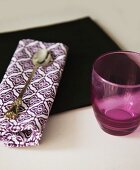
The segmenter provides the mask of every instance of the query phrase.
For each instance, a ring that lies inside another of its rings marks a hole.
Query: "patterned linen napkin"
[[[45,43],[38,41],[28,39],[24,39],[20,41],[8,67],[6,72],[0,85],[0,140],[4,142],[5,145],[12,147],[20,147],[27,146],[38,145],[42,135],[42,133],[48,119],[49,115],[56,93],[61,77],[64,67],[66,60],[67,52],[67,48],[64,44],[60,43]],[[43,48],[47,48],[53,58],[53,62],[49,66],[45,67],[39,67],[35,73],[33,78],[27,88],[23,96],[22,101],[22,105],[19,110],[19,116],[15,120],[10,118],[10,120],[5,117],[5,114],[11,106],[12,102],[16,99],[27,81],[31,73],[34,66],[31,59],[36,52],[40,49],[45,49]]]

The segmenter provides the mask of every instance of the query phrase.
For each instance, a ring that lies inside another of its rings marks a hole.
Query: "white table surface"
[[[50,117],[48,123],[46,131],[43,136],[40,146],[28,148],[7,148],[0,142],[0,170],[25,170],[23,169],[46,170],[140,170],[140,128],[136,130],[133,134],[127,136],[121,137],[112,136],[105,133],[100,129],[96,120],[95,119],[93,111],[91,107],[86,107],[79,109],[70,111],[56,115]],[[67,21],[86,16],[90,16],[100,24],[104,29],[123,49],[136,51],[140,51],[140,0],[83,0],[50,0],[52,1],[44,0],[0,0],[0,32],[5,32],[15,30],[28,28],[36,26],[47,25],[64,21]]]

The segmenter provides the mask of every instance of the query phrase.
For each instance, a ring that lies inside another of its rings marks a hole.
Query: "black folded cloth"
[[[100,28],[98,24],[97,24],[88,17],[83,18],[69,22],[47,26],[40,27],[24,30],[7,33],[1,33],[0,36],[1,63],[0,70],[0,79],[1,81],[4,74],[18,43],[22,39],[33,39],[46,42],[61,42],[67,45],[69,49],[66,66],[63,74],[53,106],[50,114],[66,111],[71,109],[75,109],[81,107],[87,106],[91,104],[91,77],[92,67],[93,63],[98,56],[105,52],[117,50],[120,50],[119,46]]]

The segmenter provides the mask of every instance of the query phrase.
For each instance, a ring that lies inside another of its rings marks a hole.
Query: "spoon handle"
[[[25,85],[22,89],[18,97],[18,98],[22,98],[25,92],[33,77],[35,72],[36,72],[36,71],[38,67],[36,66],[34,66],[34,67]]]
[[[7,119],[8,118],[11,119],[15,119],[17,117],[20,105],[22,104],[22,98],[25,92],[33,77],[35,72],[36,71],[38,67],[36,66],[35,65],[25,85],[22,89],[19,95],[15,101],[13,103],[11,108],[7,111],[5,115]]]

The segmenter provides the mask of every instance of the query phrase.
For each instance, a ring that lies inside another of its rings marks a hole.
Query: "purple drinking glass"
[[[95,62],[93,66],[92,77],[92,105],[95,112],[96,119],[97,119],[102,129],[106,132],[113,135],[119,135],[117,136],[126,135],[132,133],[138,126],[140,122],[140,53],[133,52],[127,51],[118,51],[116,52],[112,52],[104,54],[98,58]]]

